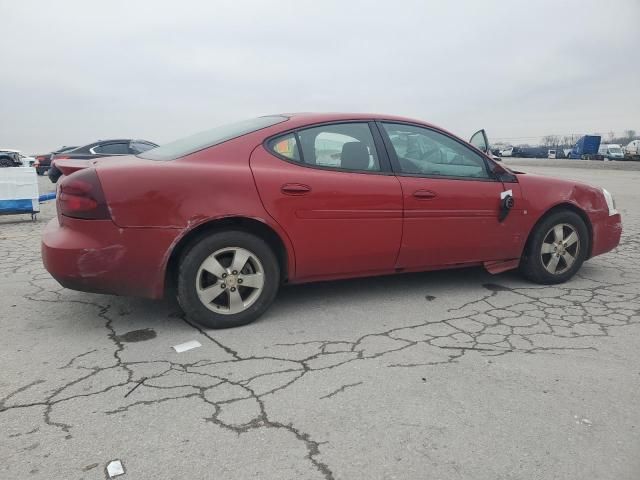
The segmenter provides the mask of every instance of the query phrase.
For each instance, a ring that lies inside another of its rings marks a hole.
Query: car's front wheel
[[[182,256],[178,271],[177,291],[179,304],[188,317],[199,324],[212,328],[229,328],[247,324],[253,321],[266,311],[273,301],[279,288],[280,278],[280,268],[276,257],[269,245],[259,237],[243,231],[224,231],[203,238],[188,248]]]
[[[574,212],[566,210],[553,213],[545,218],[536,226],[528,243],[525,254],[521,262],[520,269],[524,276],[537,283],[544,284],[555,284],[567,281],[578,271],[586,258],[589,248],[589,235],[588,230],[582,218]]]

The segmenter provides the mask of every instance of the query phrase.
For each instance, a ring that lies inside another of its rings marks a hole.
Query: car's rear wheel
[[[520,269],[524,276],[537,283],[544,284],[555,284],[564,282],[571,278],[579,270],[587,255],[589,248],[589,237],[588,230],[582,218],[572,211],[565,210],[553,213],[542,220],[536,227],[529,240],[525,254],[521,262]]]
[[[180,306],[191,320],[210,328],[229,328],[247,324],[255,320],[266,311],[273,301],[279,288],[280,270],[277,258],[267,243],[255,235],[241,231],[225,231],[203,238],[189,247],[182,256],[178,270],[177,293]]]

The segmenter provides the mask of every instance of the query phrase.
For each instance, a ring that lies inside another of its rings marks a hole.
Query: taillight
[[[78,171],[68,176],[63,177],[59,187],[58,200],[58,207],[61,214],[68,217],[83,219],[109,219],[111,218],[101,185],[95,169],[91,168],[87,168]]]

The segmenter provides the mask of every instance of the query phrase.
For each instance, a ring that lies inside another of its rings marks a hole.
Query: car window
[[[447,136],[430,129],[401,124],[389,123],[382,124],[393,146],[402,173],[430,176],[440,176],[470,178],[490,178],[484,160],[478,153]]]
[[[156,147],[155,145],[145,142],[137,141],[134,141],[130,142],[130,153],[134,154],[138,154],[146,151]]]
[[[294,133],[290,133],[283,136],[272,139],[269,143],[269,148],[274,152],[286,158],[297,162],[301,162],[297,141]]]
[[[111,143],[109,144],[104,144],[93,148],[93,152],[101,154],[129,154],[129,148],[128,143]]]
[[[380,164],[371,132],[368,123],[344,123],[342,124],[332,124],[309,128],[299,131],[298,136],[300,140],[303,160],[305,164],[323,167],[329,167],[353,171],[380,171]]]

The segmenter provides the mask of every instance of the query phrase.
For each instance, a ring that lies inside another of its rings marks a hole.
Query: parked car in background
[[[598,150],[598,154],[605,159],[610,160],[624,160],[624,152],[619,144],[601,144]]]
[[[22,166],[22,164],[19,151],[11,149],[0,149],[0,167],[15,167]]]
[[[552,159],[556,159],[557,157],[557,151],[554,149],[549,149],[548,152],[547,158]]]
[[[510,146],[500,151],[500,156],[503,157],[509,157],[513,156],[513,152],[514,148],[513,146]]]
[[[34,165],[38,174],[39,175],[43,175],[48,172],[50,167],[53,156],[59,154],[63,153],[68,152],[79,147],[77,146],[64,146],[54,151],[46,154],[35,155],[35,161]]]
[[[512,156],[516,157],[525,158],[548,158],[548,151],[547,147],[526,147],[514,147],[512,152]]]
[[[35,158],[28,156],[22,154],[20,150],[8,149],[4,149],[0,148],[0,167],[21,167],[19,166],[29,167],[33,166],[36,160]]]
[[[640,160],[640,140],[637,139],[630,142],[625,146],[624,151],[625,159],[632,160]]]
[[[103,157],[113,157],[140,154],[159,145],[145,140],[129,139],[112,139],[110,140],[100,140],[74,149],[70,151],[53,155],[49,172],[49,177],[53,184],[57,182],[62,173],[56,166],[56,161],[64,159],[81,160],[90,160]]]
[[[254,321],[271,305],[281,284],[483,265],[491,274],[518,268],[528,280],[543,284],[557,284],[570,279],[587,259],[617,247],[623,227],[611,194],[603,189],[574,181],[514,172],[490,159],[486,133],[480,130],[467,142],[431,124],[402,117],[361,114],[300,114],[267,116],[220,127],[132,156],[99,159],[91,163],[60,159],[56,165],[65,173],[58,188],[57,214],[43,232],[42,254],[45,267],[67,289],[157,298],[173,291],[189,319],[212,328],[234,327]]]

